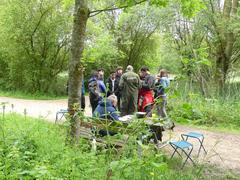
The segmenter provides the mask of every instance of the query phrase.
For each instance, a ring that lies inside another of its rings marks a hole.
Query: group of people
[[[136,112],[146,112],[146,116],[151,116],[153,107],[155,106],[157,107],[158,115],[163,118],[167,117],[166,108],[167,98],[166,94],[166,90],[169,86],[170,82],[168,78],[168,74],[166,70],[160,70],[158,76],[151,75],[149,68],[144,66],[140,69],[138,73],[135,73],[133,67],[129,64],[124,72],[122,67],[118,67],[116,71],[112,71],[109,78],[104,83],[104,69],[99,69],[93,73],[91,78],[89,79],[88,84],[90,103],[91,104],[93,117],[102,117],[106,118],[106,116],[114,120],[118,120],[120,115],[119,116],[119,111],[122,116],[134,114]]]

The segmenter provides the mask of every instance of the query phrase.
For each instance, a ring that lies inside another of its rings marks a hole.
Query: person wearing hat
[[[137,105],[139,89],[141,88],[140,78],[139,78],[138,74],[134,73],[133,71],[133,67],[130,65],[128,65],[126,71],[122,76],[120,80],[119,86],[121,90],[121,101],[122,99],[121,106],[121,114],[122,116],[132,114],[137,111]]]

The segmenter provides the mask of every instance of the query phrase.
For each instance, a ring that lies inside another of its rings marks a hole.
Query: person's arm
[[[120,79],[119,86],[120,90],[123,89],[124,83],[124,75],[122,75]]]
[[[148,82],[145,80],[143,80],[142,83],[142,88],[146,89],[150,89],[149,86]]]
[[[103,81],[99,81],[99,87],[101,91],[101,92],[105,94],[106,92],[106,87]]]
[[[137,74],[138,84],[140,90],[142,87],[142,81],[141,81],[139,76]]]
[[[84,97],[85,94],[85,88],[84,81],[82,81],[82,85],[81,92]]]
[[[143,80],[142,87],[143,88],[149,90],[153,89],[154,87],[155,80],[154,77],[151,76],[149,77],[144,81]]]
[[[155,77],[154,76],[150,76],[149,81],[151,82],[149,82],[151,90],[152,89],[156,88],[155,87]]]
[[[113,110],[110,115],[112,115],[110,116],[114,119],[112,120],[119,120],[119,116],[116,110],[116,109],[113,108]]]
[[[89,88],[89,92],[95,96],[99,99],[100,97],[100,93],[98,89],[97,91],[97,87],[98,85],[96,81],[94,82],[90,82],[88,88]]]

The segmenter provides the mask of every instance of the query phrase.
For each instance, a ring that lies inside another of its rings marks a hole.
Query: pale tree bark
[[[236,40],[235,35],[232,30],[227,27],[228,24],[237,13],[237,9],[239,4],[237,0],[226,0],[224,1],[223,14],[223,22],[225,23],[225,27],[221,28],[221,37],[220,35],[221,39],[218,49],[218,56],[216,62],[216,79],[218,83],[219,89],[221,93],[223,92],[225,84],[229,70],[231,62],[231,59],[233,54],[234,44]]]
[[[79,136],[80,121],[79,117],[75,116],[76,113],[79,112],[80,108],[81,90],[83,74],[83,66],[81,60],[84,48],[84,43],[86,28],[87,21],[89,17],[89,11],[87,3],[87,0],[75,0],[75,6],[74,17],[72,35],[71,54],[71,58],[69,64],[68,97],[68,109],[70,116],[70,123],[71,127],[70,132],[70,137],[71,141],[77,141]]]

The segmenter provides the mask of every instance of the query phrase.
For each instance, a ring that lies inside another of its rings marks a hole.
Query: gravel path
[[[165,140],[173,139],[177,140],[180,139],[180,134],[192,131],[197,132],[203,133],[205,137],[204,145],[208,152],[207,156],[203,155],[203,150],[198,160],[200,161],[207,162],[215,165],[222,168],[237,171],[235,172],[240,172],[240,135],[233,134],[229,133],[215,132],[189,127],[177,125],[175,128],[173,133],[169,132],[164,132],[164,136]],[[47,120],[54,123],[56,112],[61,109],[66,109],[67,105],[67,99],[61,100],[27,100],[19,99],[4,97],[0,97],[0,103],[6,102],[6,112],[10,112],[12,111],[23,114],[25,108],[28,116],[45,118]],[[85,115],[91,115],[91,110],[90,110],[88,98],[86,98],[86,110]],[[194,155],[198,154],[197,153],[197,148],[199,145],[196,141],[192,140],[194,147],[196,147],[194,151]],[[165,149],[172,151],[168,145]]]

